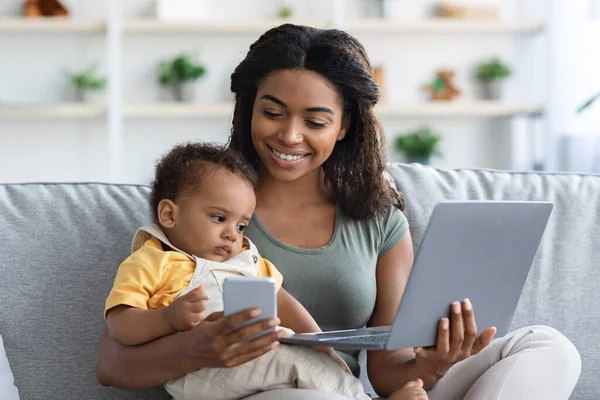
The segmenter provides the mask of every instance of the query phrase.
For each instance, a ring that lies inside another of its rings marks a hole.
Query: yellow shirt
[[[185,255],[175,251],[164,251],[161,241],[156,238],[150,238],[136,251],[129,256],[119,267],[113,287],[106,301],[104,315],[112,308],[122,305],[148,310],[161,308],[170,305],[189,284],[196,268],[196,263]],[[282,284],[283,278],[281,274],[271,262],[259,256],[257,273],[259,277],[273,277],[276,282],[276,289],[279,290]],[[248,245],[241,250],[249,250]]]

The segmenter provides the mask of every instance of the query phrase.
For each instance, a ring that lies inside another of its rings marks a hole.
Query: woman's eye
[[[212,218],[215,222],[217,222],[221,223],[225,221],[225,218],[223,216],[219,215],[213,215]]]
[[[243,232],[245,230],[246,226],[244,225],[238,225],[238,228],[239,232]]]
[[[263,112],[266,117],[273,119],[279,118],[283,116],[283,114],[273,112],[265,110]]]
[[[311,127],[316,128],[323,128],[327,126],[327,125],[328,124],[324,123],[313,121],[308,120],[307,122]]]

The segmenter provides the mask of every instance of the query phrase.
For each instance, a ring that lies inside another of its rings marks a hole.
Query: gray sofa
[[[3,281],[0,293],[0,330],[22,399],[167,399],[166,393],[160,388],[144,391],[130,392],[99,386],[95,377],[97,342],[103,323],[102,314],[103,304],[120,261],[127,256],[132,233],[148,219],[147,187],[138,185],[76,184],[0,184],[0,242],[2,246],[0,273]],[[600,376],[600,176],[544,173],[516,173],[476,170],[442,170],[414,165],[395,164],[391,169],[391,177],[407,198],[406,213],[417,248],[435,202],[446,199],[552,200],[555,208],[514,318],[513,327],[535,324],[548,324],[558,329],[573,341],[581,353],[583,369],[581,378],[572,399],[600,399],[600,391],[597,380]]]

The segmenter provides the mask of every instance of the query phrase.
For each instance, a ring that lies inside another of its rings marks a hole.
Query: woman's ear
[[[344,139],[349,128],[350,124],[350,117],[346,117],[342,122],[340,130],[338,134],[337,141],[340,141]]]
[[[170,229],[175,227],[178,215],[178,208],[176,204],[172,201],[168,199],[164,199],[159,202],[157,209],[158,221],[160,226],[165,228]]]

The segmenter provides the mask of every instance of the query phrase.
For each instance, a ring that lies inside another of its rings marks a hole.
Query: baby
[[[255,170],[235,151],[210,144],[192,143],[176,146],[157,165],[150,200],[154,223],[139,229],[133,238],[132,253],[120,266],[105,305],[105,316],[111,338],[125,345],[137,345],[180,331],[191,329],[211,313],[223,310],[222,285],[226,276],[272,277],[276,280],[278,309],[281,325],[296,332],[319,332],[320,328],[303,306],[282,288],[283,278],[274,265],[261,257],[252,242],[242,235],[255,209],[256,201],[254,190],[257,180]],[[240,399],[261,391],[285,387],[316,389],[340,393],[354,399],[370,399],[359,380],[349,373],[346,363],[333,349],[280,345],[272,351],[254,360],[233,368],[209,368],[201,369],[166,384],[167,391],[177,400],[210,399]],[[421,382],[412,382],[389,398],[398,400],[427,398],[416,396]]]

